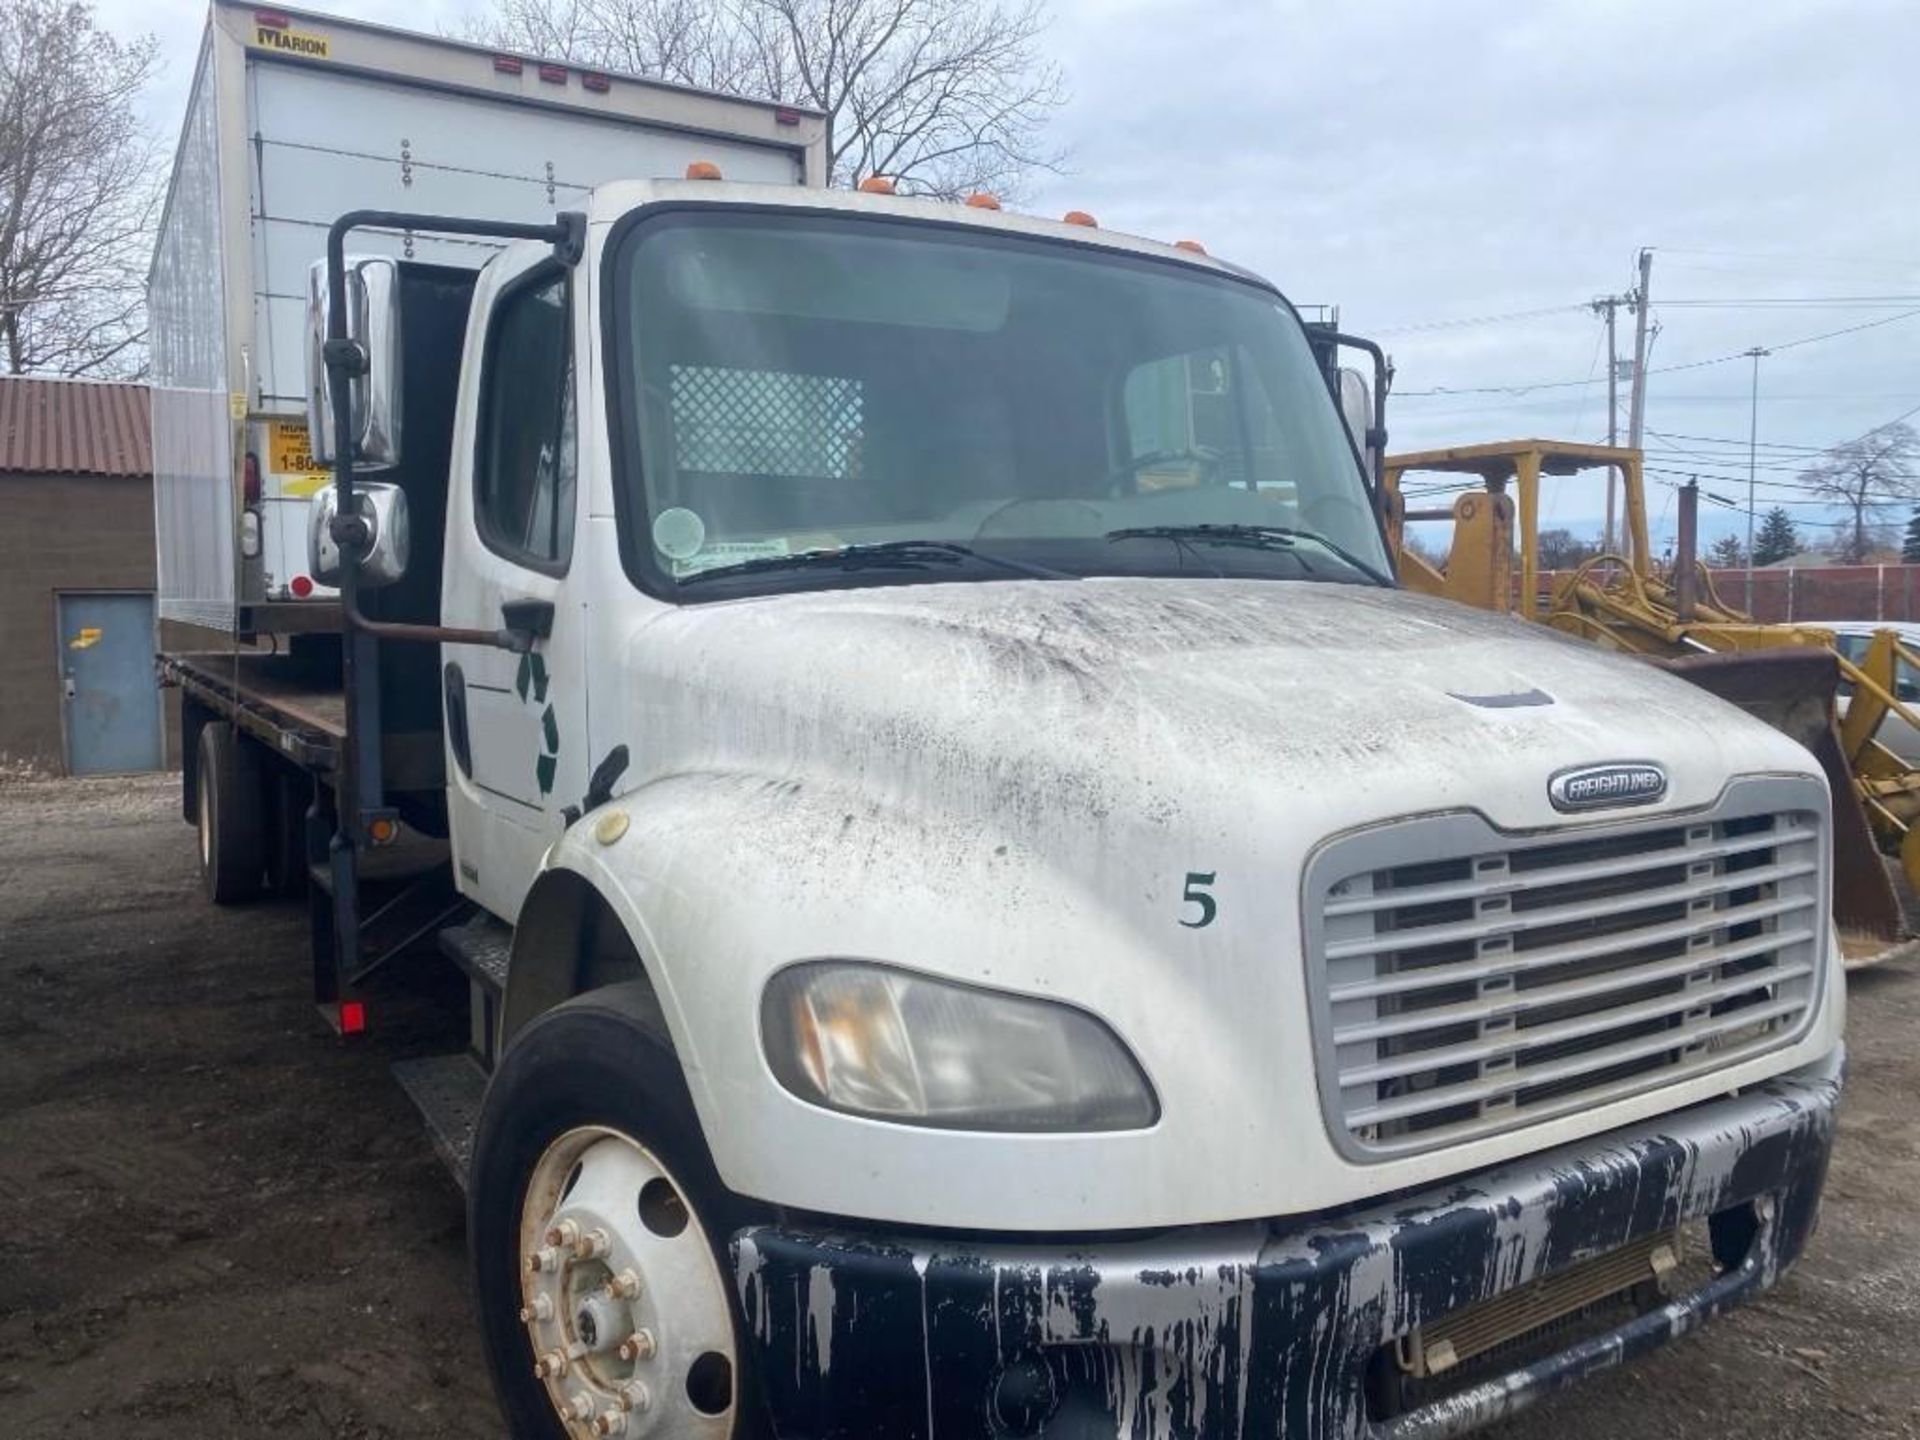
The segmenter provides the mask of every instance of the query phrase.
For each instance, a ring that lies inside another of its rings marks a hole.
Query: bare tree
[[[127,375],[145,372],[144,273],[163,168],[156,163],[156,146],[134,115],[132,101],[155,70],[155,43],[151,36],[123,42],[96,29],[90,6],[61,0],[9,0],[0,7],[0,357],[7,371],[87,375]]]
[[[958,198],[979,189],[1010,195],[1032,170],[1057,168],[1060,156],[1043,142],[1045,123],[1065,97],[1059,68],[1043,56],[1039,45],[1049,20],[1044,0],[495,0],[490,13],[471,28],[472,36],[490,45],[815,109],[829,116],[831,177],[837,185],[875,174],[891,178],[902,192]]]
[[[1920,494],[1920,436],[1905,422],[1880,427],[1829,451],[1799,479],[1813,493],[1850,511],[1850,519],[1839,531],[1834,550],[1839,563],[1859,563],[1873,550],[1877,535],[1874,518],[1889,507]]]
[[[1554,570],[1575,568],[1600,552],[1596,541],[1578,538],[1566,527],[1539,531],[1536,542],[1538,562],[1542,568]]]

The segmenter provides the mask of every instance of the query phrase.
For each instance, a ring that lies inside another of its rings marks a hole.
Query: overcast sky
[[[1920,12],[1913,0],[1528,0],[1369,3],[1365,0],[1054,0],[1049,45],[1067,73],[1072,97],[1053,129],[1070,154],[1068,173],[1035,181],[1028,209],[1090,209],[1105,226],[1168,239],[1189,237],[1272,278],[1299,304],[1338,304],[1343,327],[1381,340],[1399,367],[1390,418],[1395,450],[1534,435],[1595,441],[1607,433],[1603,327],[1586,302],[1631,287],[1636,250],[1653,247],[1654,344],[1648,401],[1649,465],[1701,474],[1704,488],[1744,501],[1750,361],[1660,370],[1772,346],[1760,369],[1761,505],[1794,497],[1763,482],[1791,482],[1807,455],[1920,407]],[[98,0],[109,30],[157,32],[169,64],[150,101],[156,125],[176,132],[205,8],[194,0]],[[473,0],[333,0],[315,7],[417,29],[457,28]],[[1580,528],[1602,508],[1598,481],[1548,481],[1548,512]],[[1743,520],[1705,506],[1706,533]],[[1655,520],[1671,510],[1671,489],[1653,485]],[[1872,328],[1810,344],[1791,343],[1853,325]],[[1761,298],[1771,305],[1681,303]],[[1621,311],[1623,356],[1632,320]]]

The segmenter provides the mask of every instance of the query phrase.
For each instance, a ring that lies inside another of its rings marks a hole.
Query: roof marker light
[[[568,76],[567,67],[561,64],[549,63],[542,63],[538,68],[538,73],[540,80],[547,83],[566,84]]]
[[[1090,213],[1079,210],[1069,210],[1062,218],[1063,223],[1092,228],[1098,228],[1097,221]]]
[[[583,72],[582,77],[583,88],[593,93],[608,93],[611,89],[611,77],[601,72]]]
[[[1188,239],[1182,239],[1174,242],[1174,248],[1203,256],[1208,253],[1202,243],[1196,240]]]
[[[492,67],[495,73],[517,76],[523,73],[523,62],[517,57],[502,55],[497,55],[492,58]]]
[[[975,192],[967,197],[964,203],[967,207],[996,211],[1001,209],[1000,200],[994,195],[987,192]]]
[[[267,29],[283,30],[289,28],[291,24],[290,18],[285,13],[269,10],[256,10],[253,17],[256,25]]]
[[[797,126],[801,123],[802,115],[798,109],[786,106],[776,107],[775,114],[776,123],[782,126]]]
[[[873,194],[891,195],[895,193],[895,185],[891,179],[880,175],[871,175],[861,180],[856,187],[858,191]]]
[[[720,180],[724,177],[718,165],[709,161],[693,161],[686,167],[685,178],[689,180]]]

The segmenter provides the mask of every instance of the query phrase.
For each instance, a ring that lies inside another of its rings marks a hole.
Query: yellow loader
[[[1857,664],[1841,654],[1832,631],[1809,625],[1760,623],[1721,600],[1697,555],[1694,495],[1683,490],[1676,561],[1664,570],[1651,559],[1641,453],[1635,449],[1543,440],[1519,440],[1386,456],[1382,490],[1402,581],[1413,590],[1524,617],[1616,650],[1644,656],[1753,713],[1806,745],[1826,769],[1835,798],[1834,912],[1850,967],[1874,963],[1917,944],[1902,901],[1920,892],[1920,773],[1875,738],[1889,713],[1920,727],[1920,716],[1898,697],[1895,680],[1902,663],[1920,667],[1893,630],[1880,631]],[[1542,478],[1610,467],[1620,476],[1624,498],[1623,549],[1587,560],[1543,589],[1538,545]],[[1419,471],[1474,477],[1479,483],[1443,508],[1408,508],[1404,478]],[[1437,563],[1408,546],[1407,525],[1424,521],[1451,522],[1451,544]],[[1850,698],[1842,715],[1835,700],[1843,690]]]

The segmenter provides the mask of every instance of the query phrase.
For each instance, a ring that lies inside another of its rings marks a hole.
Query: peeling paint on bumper
[[[739,1234],[732,1247],[751,1360],[779,1436],[953,1440],[1072,1436],[1433,1440],[1462,1433],[1685,1332],[1774,1282],[1811,1236],[1831,1148],[1843,1059],[1838,1052],[1821,1064],[1722,1100],[1356,1213],[1327,1218],[1187,1228],[1148,1239],[1045,1244],[912,1238],[764,1227]],[[1642,1237],[1708,1216],[1722,1270],[1702,1286],[1611,1331],[1384,1423],[1367,1418],[1364,1370],[1380,1346],[1424,1323]]]

